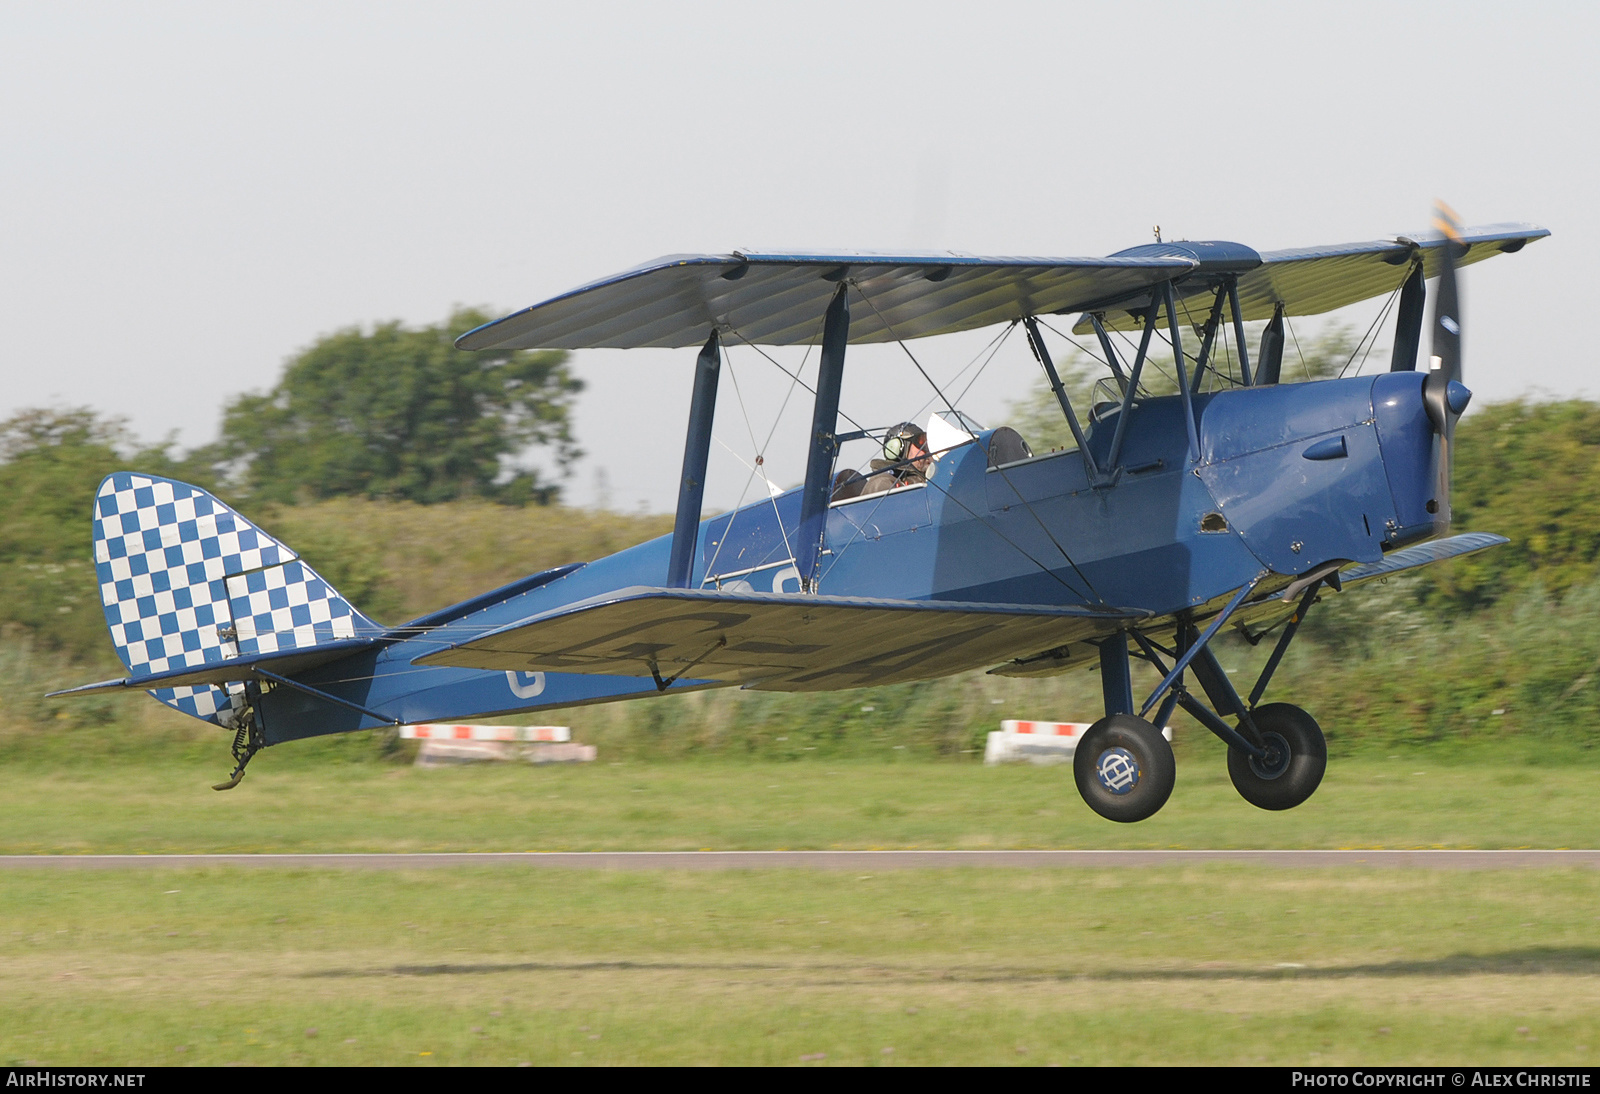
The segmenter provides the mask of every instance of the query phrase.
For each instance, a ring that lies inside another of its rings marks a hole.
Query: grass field
[[[831,760],[784,763],[719,759],[674,762],[421,769],[397,764],[328,762],[286,751],[266,754],[238,788],[219,795],[208,788],[226,769],[215,755],[66,767],[18,762],[0,767],[0,853],[129,853],[230,851],[649,850],[820,848],[1229,848],[1600,847],[1600,773],[1591,766],[1477,762],[1448,764],[1414,753],[1335,760],[1315,797],[1296,810],[1268,814],[1243,802],[1225,775],[1220,747],[1180,755],[1178,786],[1165,809],[1137,825],[1117,825],[1092,814],[1077,795],[1068,766],[987,768],[972,762]]]
[[[1212,868],[897,871],[876,876],[802,871],[708,873],[475,870],[380,873],[357,871],[14,871],[0,888],[0,1061],[42,1064],[719,1064],[1592,1063],[1600,1038],[1600,877],[1594,871],[1386,872]]]
[[[1263,868],[1218,864],[1190,868],[898,870],[870,876],[838,871],[330,870],[13,870],[0,874],[0,1061],[10,1064],[1014,1063],[1591,1064],[1600,1042],[1600,873],[1592,870],[1428,871]],[[1077,799],[1069,770],[926,760],[694,761],[430,770],[306,751],[269,754],[237,790],[218,795],[214,749],[66,765],[26,759],[0,767],[0,853],[914,847],[1600,847],[1600,793],[1592,766],[1401,753],[1336,760],[1320,792],[1301,809],[1274,815],[1247,806],[1230,788],[1216,749],[1182,748],[1175,797],[1152,821],[1126,827],[1098,819]]]

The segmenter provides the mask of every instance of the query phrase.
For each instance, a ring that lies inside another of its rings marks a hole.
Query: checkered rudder
[[[382,629],[358,612],[291,550],[202,489],[164,478],[120,472],[105,478],[97,494],[93,526],[95,562],[107,624],[118,655],[134,678],[178,669],[202,667],[243,656],[307,648],[336,640],[378,634]],[[234,713],[243,705],[243,686],[231,685],[152,689],[151,695],[192,716],[231,727]]]

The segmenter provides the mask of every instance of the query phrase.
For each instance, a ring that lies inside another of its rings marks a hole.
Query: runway
[[[475,867],[538,869],[661,870],[725,870],[804,869],[855,871],[944,868],[1052,868],[1107,869],[1228,863],[1290,869],[1317,868],[1460,869],[1600,868],[1600,850],[895,850],[554,852],[275,854],[0,855],[0,869],[167,869],[233,867],[284,869],[406,870]]]

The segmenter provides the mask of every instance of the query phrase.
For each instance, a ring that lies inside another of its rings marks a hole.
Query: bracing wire
[[[791,377],[791,383],[788,389],[764,441],[760,445],[756,445],[753,427],[748,410],[742,398],[742,391],[734,379],[736,393],[739,397],[739,404],[755,451],[752,464],[745,464],[751,468],[752,478],[747,480],[745,490],[747,491],[754,474],[759,474],[767,488],[767,501],[771,505],[775,522],[784,543],[785,550],[790,558],[794,558],[794,551],[783,522],[781,513],[778,509],[772,483],[765,471],[764,455],[774,436],[796,385],[806,386],[797,373],[790,373],[753,343],[749,342],[739,335],[740,341],[756,349],[759,354]],[[738,511],[743,508],[745,493],[742,490],[739,504],[734,511],[735,516],[730,516],[728,525],[706,570],[708,576],[720,553],[722,546],[728,541],[733,522]],[[809,354],[809,345],[800,365],[802,371]],[[730,447],[728,451],[743,463],[742,459]]]
[[[1302,366],[1302,370],[1308,382],[1312,379],[1303,351],[1298,341],[1297,335],[1294,330],[1289,315],[1284,314],[1285,326],[1294,342],[1299,360]]]
[[[1111,371],[1110,363],[1102,358],[1101,350],[1091,350],[1078,343],[1070,334],[1063,333],[1041,318],[1035,316],[1035,321],[1041,326],[1074,347],[1079,352]]]
[[[1220,373],[1213,367],[1212,372],[1220,381],[1224,381],[1231,387],[1241,386],[1242,378],[1237,378],[1233,375],[1235,364],[1233,354],[1234,350],[1231,337],[1232,331],[1223,329],[1224,321],[1219,313],[1219,328],[1214,337],[1214,346],[1220,341],[1222,351],[1225,356],[1225,362],[1226,372]],[[1227,326],[1231,327],[1231,314],[1228,319]],[[1214,347],[1212,357],[1214,359],[1217,351]]]
[[[1397,287],[1392,293],[1361,339],[1340,371],[1339,377],[1343,378],[1358,354],[1362,354],[1361,364],[1355,371],[1359,375],[1372,349],[1376,344],[1376,333],[1398,299],[1401,289]],[[1362,353],[1363,345],[1367,347],[1366,352]]]
[[[1172,382],[1176,390],[1179,385],[1178,379],[1175,375],[1167,373],[1160,362],[1147,355],[1146,362],[1147,367],[1154,367],[1156,371]],[[1172,345],[1169,335],[1157,325],[1153,332],[1153,341],[1158,342],[1172,349]],[[1183,354],[1184,361],[1177,361],[1177,353],[1174,353],[1173,368],[1187,368],[1189,354]]]
[[[795,386],[795,381],[792,381],[778,410],[774,416],[773,423],[764,440],[758,443],[755,437],[752,418],[742,397],[742,391],[733,368],[730,354],[728,359],[729,371],[753,451],[753,459],[752,474],[759,474],[768,489],[768,496],[772,495],[773,485],[765,470],[765,452],[769,448]]]
[[[744,344],[753,349],[797,384],[812,394],[816,395],[815,388],[805,382],[797,372],[792,372],[765,351],[757,344],[748,340],[735,328],[727,329]],[[865,431],[862,426],[841,409],[839,412],[842,417],[857,429]],[[799,369],[803,370],[812,347],[808,345]]]
[[[948,380],[946,386],[951,386],[960,380],[963,375],[981,360],[982,364],[955,401],[960,404],[965,395],[987,367],[1007,338],[1015,325],[1015,321],[998,333]],[[929,398],[915,411],[910,420],[919,421],[936,399]]]
[[[997,355],[1021,321],[1012,321],[986,348],[989,354],[956,398],[956,402],[961,402]],[[951,381],[952,384],[961,377],[959,372]]]
[[[1203,328],[1195,324],[1193,314],[1189,307],[1188,297],[1177,296],[1177,301],[1184,314],[1185,323],[1191,331],[1196,332],[1196,343],[1204,342]],[[1198,367],[1200,359],[1199,352],[1199,346],[1197,343],[1196,351],[1192,357]],[[1184,353],[1183,368],[1187,371],[1190,354]],[[1204,377],[1197,377],[1195,381],[1199,382]],[[1211,370],[1214,375],[1216,370],[1212,366]],[[1192,391],[1191,394],[1199,394],[1199,391]]]
[[[857,293],[872,309],[885,329],[910,360],[941,401],[945,403],[947,409],[953,414],[957,414],[956,409],[942,389],[931,377],[903,340],[895,334],[892,326],[878,309],[870,297],[861,289],[859,284],[851,282]]]
[[[1046,565],[997,528],[986,521],[941,484],[929,482],[930,486],[939,491],[944,497],[953,502],[968,515],[1044,573],[1060,584],[1075,596],[1084,595],[1058,573]],[[451,644],[454,639],[473,636],[484,632],[486,625],[479,623],[470,624],[453,622],[419,630],[409,637],[411,641],[434,641],[441,647]],[[1110,606],[1040,518],[1031,506],[1024,503],[1027,508],[1071,568],[1093,597],[1103,605]],[[756,443],[752,420],[742,396],[742,392],[733,363],[729,359],[729,373],[751,443],[754,447]],[[740,498],[740,508],[755,477],[759,474],[766,483],[771,483],[759,466],[746,462],[735,450],[718,436],[717,442],[750,470]],[[811,390],[797,374],[789,371],[754,344],[735,333],[745,345],[752,345],[760,354],[791,378],[791,384],[779,413],[780,417],[796,386],[806,387]],[[968,389],[997,354],[1015,324],[1012,324],[986,347],[987,356],[968,385]],[[380,674],[369,673],[335,678],[324,683],[330,684],[359,683],[377,679]],[[433,671],[427,666],[412,666],[383,674],[385,677],[413,675]],[[902,342],[902,347],[917,365],[920,371],[943,400],[949,405],[949,401],[916,360]],[[776,420],[764,443],[758,446],[758,457],[769,446],[777,428]],[[794,552],[788,543],[786,531],[780,518],[778,524],[791,558]],[[835,553],[829,565],[829,570],[837,564],[844,548]],[[386,629],[381,633],[390,634],[402,628]],[[854,420],[847,415],[841,415],[854,424]],[[982,350],[974,360],[984,356]],[[727,539],[726,530],[722,541]],[[852,542],[859,536],[852,536]],[[777,514],[774,500],[774,513]],[[966,368],[971,368],[971,361]],[[805,362],[801,363],[802,370]],[[718,554],[721,546],[719,542]]]

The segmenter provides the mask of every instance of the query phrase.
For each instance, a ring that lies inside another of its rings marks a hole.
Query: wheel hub
[[[1262,734],[1264,753],[1261,757],[1249,757],[1249,764],[1252,771],[1257,777],[1266,780],[1274,780],[1283,775],[1288,769],[1291,757],[1289,745],[1283,735],[1269,731]]]
[[[1102,752],[1096,764],[1096,776],[1101,785],[1111,793],[1119,796],[1131,792],[1138,784],[1141,772],[1137,759],[1130,751],[1121,747],[1113,747]]]

